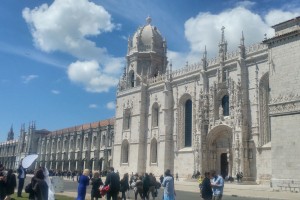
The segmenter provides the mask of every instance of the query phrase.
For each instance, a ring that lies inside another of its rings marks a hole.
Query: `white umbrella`
[[[22,162],[22,166],[23,168],[27,168],[31,166],[31,165],[38,157],[38,155],[36,154],[31,154],[33,155],[29,155],[24,158],[23,158]]]

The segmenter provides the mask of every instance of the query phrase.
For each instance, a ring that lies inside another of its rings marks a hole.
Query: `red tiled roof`
[[[62,129],[57,130],[53,131],[52,131],[48,134],[44,136],[48,136],[55,135],[60,135],[66,133],[78,131],[85,130],[92,128],[102,127],[105,126],[110,125],[114,125],[115,121],[115,118],[111,118],[109,119],[103,120],[90,123],[79,125]]]

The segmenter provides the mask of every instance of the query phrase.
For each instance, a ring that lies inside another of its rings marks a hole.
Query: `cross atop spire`
[[[151,24],[152,20],[150,16],[148,14],[148,17],[146,19],[147,25]]]
[[[224,33],[225,27],[223,26],[222,25],[221,32],[222,30],[221,43],[224,43],[225,41],[225,37]]]

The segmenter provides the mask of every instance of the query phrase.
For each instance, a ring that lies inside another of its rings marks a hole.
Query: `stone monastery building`
[[[163,37],[155,26],[151,25],[151,18],[147,18],[147,24],[138,29],[128,41],[127,65],[118,87],[115,122],[115,133],[113,157],[113,166],[121,172],[152,172],[157,175],[163,174],[164,170],[169,168],[174,174],[178,172],[181,177],[191,176],[195,171],[205,172],[215,168],[222,176],[230,175],[234,177],[237,172],[243,172],[244,178],[262,183],[272,181],[273,186],[284,181],[300,181],[300,158],[297,153],[300,149],[300,86],[300,16],[274,26],[275,36],[252,46],[247,47],[243,44],[245,39],[242,33],[237,52],[227,52],[227,43],[225,37],[224,28],[222,28],[221,39],[218,46],[219,52],[217,57],[213,59],[208,59],[206,50],[199,62],[174,71],[167,59],[167,45]]]
[[[276,35],[252,46],[245,47],[243,34],[241,34],[240,43],[235,52],[227,52],[227,44],[223,27],[218,48],[219,52],[216,58],[208,59],[206,50],[199,62],[174,71],[167,57],[167,44],[156,27],[151,24],[151,18],[147,18],[147,24],[139,28],[128,41],[127,64],[119,83],[116,99],[116,118],[50,132],[46,130],[37,131],[34,124],[30,126],[28,132],[22,127],[19,139],[14,141],[10,130],[8,141],[0,144],[0,161],[7,166],[16,166],[24,156],[34,152],[39,154],[37,164],[60,170],[73,170],[87,168],[94,170],[103,170],[112,165],[122,174],[126,172],[151,172],[158,176],[168,169],[184,178],[189,177],[196,171],[204,172],[213,169],[224,176],[230,175],[234,177],[239,172],[243,172],[245,179],[269,184],[274,187],[284,184],[300,184],[300,158],[298,153],[300,151],[300,16],[273,26]]]

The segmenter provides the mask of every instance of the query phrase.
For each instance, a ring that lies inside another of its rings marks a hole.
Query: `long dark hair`
[[[122,180],[124,180],[128,181],[129,177],[128,173],[125,173],[123,176]]]
[[[39,179],[44,179],[44,174],[42,169],[40,169],[36,172],[35,177]]]
[[[7,175],[7,177],[9,177],[13,174],[13,170],[11,169],[9,169]]]

